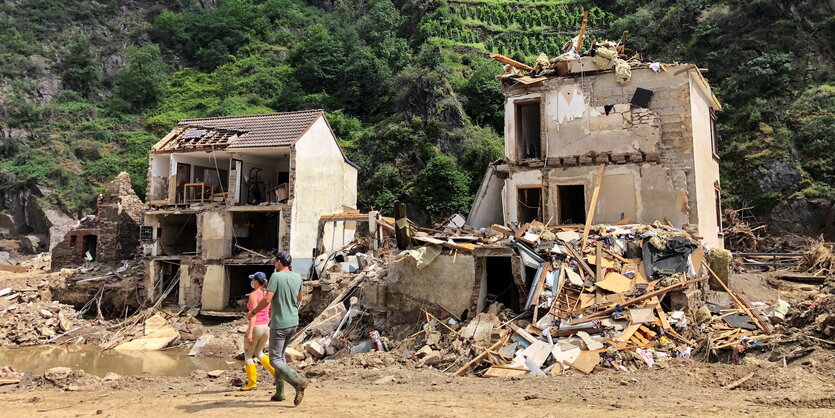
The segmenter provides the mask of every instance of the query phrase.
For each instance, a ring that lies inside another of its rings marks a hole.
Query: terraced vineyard
[[[458,45],[463,45],[490,52],[496,52],[507,55],[519,55],[528,59],[533,58],[543,51],[550,56],[558,55],[563,45],[576,35],[581,23],[584,10],[589,10],[589,34],[602,34],[614,19],[613,15],[595,6],[591,6],[582,1],[507,1],[501,0],[479,1],[458,0],[438,9],[432,14],[427,16],[421,25],[420,30],[425,37],[443,39]]]

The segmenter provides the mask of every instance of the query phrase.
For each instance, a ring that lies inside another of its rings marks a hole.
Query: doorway
[[[514,281],[511,257],[485,257],[485,266],[484,270],[486,286],[486,294],[484,302],[484,309],[487,309],[492,303],[497,302],[502,303],[505,307],[517,312],[520,310],[519,293],[516,283]]]
[[[559,211],[558,212],[558,218],[559,224],[584,224],[586,220],[585,198],[584,185],[561,185],[557,186],[558,202]]]
[[[157,295],[161,296],[170,286],[172,289],[164,300],[164,304],[172,305],[179,304],[179,275],[181,263],[179,260],[162,260],[157,262],[158,264],[159,278],[158,282]]]
[[[90,261],[96,260],[97,236],[98,235],[91,234],[83,236],[83,242],[82,255]],[[89,254],[89,257],[86,255]]]
[[[517,135],[517,153],[519,160],[534,159],[541,159],[541,129],[540,102],[538,99],[533,101],[526,101],[523,103],[517,103],[515,109],[516,113]]]
[[[528,223],[537,220],[543,220],[543,211],[542,186],[530,186],[528,187],[520,187],[517,189],[518,203],[518,214],[517,219],[520,224]]]

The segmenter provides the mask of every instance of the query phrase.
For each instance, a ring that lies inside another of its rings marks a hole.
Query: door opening
[[[173,261],[164,260],[158,262],[158,269],[160,277],[159,286],[157,289],[157,294],[160,295],[171,286],[174,286],[164,301],[165,304],[179,304],[179,273],[181,264],[179,260]]]
[[[487,309],[492,303],[497,302],[502,303],[505,307],[517,312],[520,310],[519,293],[513,277],[512,261],[510,257],[485,257],[485,264],[486,294],[484,302],[484,309]]]
[[[541,159],[541,131],[540,108],[540,100],[524,102],[516,105],[517,143],[519,160],[532,159]]]
[[[96,260],[97,235],[90,234],[83,237],[83,248],[82,252],[85,258],[89,252],[90,255],[89,261],[93,261]]]
[[[584,185],[561,185],[557,186],[559,209],[559,224],[583,224],[586,220],[585,198]]]
[[[543,213],[542,186],[534,186],[532,187],[520,187],[517,189],[518,201],[518,222],[521,224],[528,223],[537,220],[543,221]]]

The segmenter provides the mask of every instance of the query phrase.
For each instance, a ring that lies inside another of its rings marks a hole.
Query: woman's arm
[[[253,339],[253,333],[256,321],[256,319],[253,315],[249,320],[248,327],[246,334],[246,338],[247,342],[252,343]],[[258,304],[257,296],[255,291],[249,294],[249,299],[247,305],[248,310],[250,310]]]

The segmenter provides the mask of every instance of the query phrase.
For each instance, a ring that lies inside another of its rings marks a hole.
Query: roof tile
[[[322,109],[270,114],[206,118],[188,119],[179,122],[178,126],[197,127],[211,129],[219,129],[244,132],[236,138],[230,140],[227,149],[291,146],[295,143],[323,113]]]

